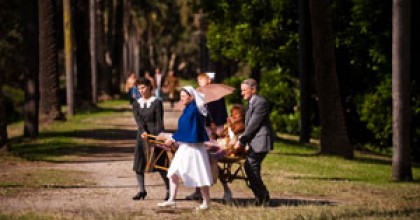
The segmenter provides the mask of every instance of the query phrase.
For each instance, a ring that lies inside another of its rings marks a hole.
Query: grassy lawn
[[[271,206],[264,208],[245,205],[217,206],[207,211],[198,213],[186,212],[179,210],[174,219],[316,219],[420,219],[420,168],[417,164],[413,166],[414,181],[409,183],[401,182],[395,182],[391,180],[391,157],[365,152],[355,152],[355,158],[351,160],[328,156],[322,156],[315,153],[319,150],[316,145],[302,145],[290,140],[281,140],[275,143],[275,148],[267,157],[262,166],[262,172],[263,178],[271,194],[272,200]],[[94,135],[95,129],[103,129],[107,119],[117,117],[123,114],[131,114],[130,110],[126,108],[126,101],[114,101],[101,104],[99,109],[92,112],[80,114],[63,123],[53,123],[47,127],[43,128],[40,137],[37,141],[30,141],[22,139],[16,131],[19,125],[13,125],[9,128],[16,132],[12,140],[14,156],[5,157],[0,161],[0,165],[14,163],[23,167],[32,165],[39,162],[32,162],[27,160],[56,161],[69,160],[75,155],[89,154],[92,149],[101,147],[96,143],[98,139],[90,138],[90,133]],[[23,186],[31,188],[41,188],[50,185],[67,183],[74,184],[77,180],[79,173],[70,173],[66,177],[62,176],[55,170],[41,169],[34,174],[29,175],[23,170],[15,176],[11,174],[0,176],[0,194],[5,195],[10,192],[4,190],[18,190]],[[48,213],[39,214],[11,215],[0,215],[0,219],[42,219],[49,217]],[[129,219],[134,218],[133,214],[121,215],[114,215],[110,213],[102,213],[96,218],[109,219]],[[232,188],[236,191],[249,191],[242,181],[233,181]],[[105,127],[110,131],[109,135],[120,134],[111,127]]]
[[[67,161],[72,160],[75,156],[78,157],[103,150],[105,149],[100,141],[112,136],[120,138],[126,131],[118,129],[107,122],[122,115],[131,115],[132,113],[127,100],[119,100],[100,103],[97,109],[92,110],[79,113],[63,122],[54,122],[40,128],[41,131],[38,140],[27,140],[22,137],[22,123],[17,123],[9,126],[8,131],[10,137],[14,155],[30,160],[41,161]]]

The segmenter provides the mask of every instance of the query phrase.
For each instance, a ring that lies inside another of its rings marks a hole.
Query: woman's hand
[[[144,132],[140,135],[142,139],[147,140],[147,134],[148,136],[147,132]]]
[[[173,145],[175,141],[172,139],[169,139],[165,140],[164,144],[167,146],[172,146]]]

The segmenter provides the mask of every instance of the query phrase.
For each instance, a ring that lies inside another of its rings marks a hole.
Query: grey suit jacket
[[[258,153],[267,152],[273,149],[273,145],[274,135],[269,117],[270,110],[268,102],[262,97],[258,95],[254,95],[252,99],[252,104],[249,106],[245,116],[245,130],[240,138],[240,143],[243,145],[247,144],[251,147],[254,152]]]

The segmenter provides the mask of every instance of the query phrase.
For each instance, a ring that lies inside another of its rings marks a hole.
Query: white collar
[[[138,99],[137,100],[137,101],[142,109],[143,108],[144,108],[145,103],[146,104],[146,108],[149,108],[150,107],[152,102],[156,99],[154,96],[152,96],[148,99],[147,100],[142,97]]]
[[[249,101],[249,105],[252,105],[255,98],[255,94],[254,94]]]

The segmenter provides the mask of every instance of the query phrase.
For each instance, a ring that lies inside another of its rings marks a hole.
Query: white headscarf
[[[202,115],[205,116],[207,115],[207,111],[204,100],[204,94],[198,92],[191,86],[186,86],[182,88],[185,89],[190,95],[194,96],[194,97],[197,107]]]

